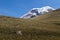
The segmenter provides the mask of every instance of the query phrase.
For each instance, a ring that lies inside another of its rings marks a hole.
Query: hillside
[[[60,9],[55,10],[50,12],[47,13],[49,14],[46,13],[31,19],[27,19],[17,18],[5,16],[0,16],[0,40],[60,40]],[[18,34],[15,33],[18,31],[22,31],[22,36]]]

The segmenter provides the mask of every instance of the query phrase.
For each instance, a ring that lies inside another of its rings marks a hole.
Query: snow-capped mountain
[[[27,13],[20,17],[21,18],[25,18],[25,19],[29,18],[33,18],[33,17],[46,13],[44,12],[48,12],[54,10],[55,10],[55,9],[49,6],[44,6],[46,7],[38,8],[34,8],[32,9]]]

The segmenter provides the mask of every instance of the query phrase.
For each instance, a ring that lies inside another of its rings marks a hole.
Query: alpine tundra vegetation
[[[12,17],[0,15],[0,40],[60,40],[60,9],[56,9],[58,10],[54,10],[41,15],[37,16],[32,19],[31,17],[30,19],[18,18]]]

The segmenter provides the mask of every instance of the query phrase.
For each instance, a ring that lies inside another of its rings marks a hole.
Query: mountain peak
[[[44,6],[46,7],[38,8],[34,8],[32,9],[27,13],[20,17],[21,18],[26,18],[24,19],[31,18],[32,18],[39,15],[44,14],[44,12],[48,12],[54,10],[55,10],[55,9],[49,6]]]

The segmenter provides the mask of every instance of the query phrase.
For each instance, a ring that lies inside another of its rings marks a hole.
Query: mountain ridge
[[[48,12],[54,10],[55,10],[55,9],[49,6],[45,6],[45,7],[38,8],[34,8],[32,9],[27,13],[20,17],[21,18],[26,18],[24,19],[31,18],[32,18],[39,15],[44,14],[44,12]]]

